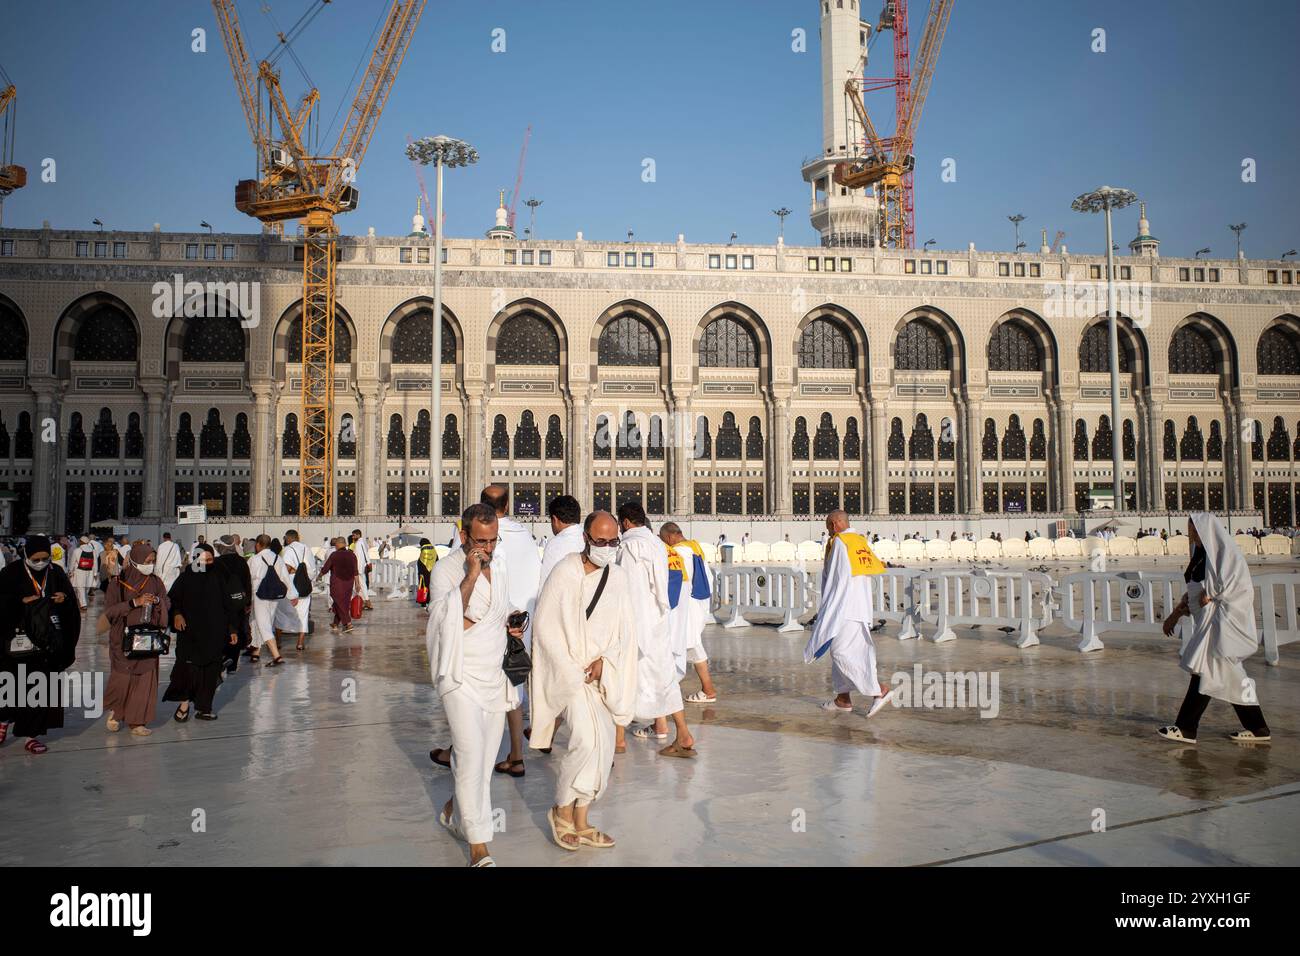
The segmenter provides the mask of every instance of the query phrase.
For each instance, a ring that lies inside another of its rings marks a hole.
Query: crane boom
[[[508,214],[508,224],[511,230],[514,231],[516,210],[521,188],[525,167],[526,154],[531,131],[531,124],[526,129],[517,170],[517,175]]]
[[[25,167],[13,163],[14,140],[16,131],[16,85],[8,83],[0,91],[0,121],[3,125],[3,137],[0,141],[0,212],[2,212],[2,201],[5,196],[26,185],[27,177]],[[0,69],[0,78],[4,75]]]
[[[909,99],[908,111],[897,136],[899,153],[910,153],[917,125],[929,90],[953,5],[953,0],[931,0],[927,20],[918,54],[918,62]]]
[[[258,102],[255,90],[256,74],[243,42],[234,0],[214,0],[213,4],[228,56],[250,134],[255,146],[263,148],[262,134],[258,120]]]

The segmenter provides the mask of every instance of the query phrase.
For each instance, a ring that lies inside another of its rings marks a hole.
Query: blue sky
[[[773,242],[777,223],[770,210],[788,205],[787,242],[813,244],[799,161],[821,148],[817,0],[656,0],[650,3],[501,0],[430,0],[358,178],[362,207],[339,221],[345,233],[405,234],[418,190],[403,150],[407,136],[446,133],[470,140],[483,157],[476,167],[447,174],[447,233],[479,237],[491,223],[498,188],[512,188],[525,127],[533,127],[522,194],[544,200],[536,216],[539,237],[622,240],[630,227],[644,241],[710,241]],[[1217,258],[1235,252],[1229,223],[1246,221],[1243,245],[1249,256],[1274,257],[1300,244],[1299,125],[1296,121],[1300,5],[1290,0],[1112,2],[1108,0],[957,0],[919,133],[916,154],[917,243],[933,237],[942,249],[1011,248],[1011,213],[1025,214],[1021,237],[1035,250],[1041,228],[1064,231],[1072,251],[1101,252],[1101,220],[1070,211],[1072,197],[1101,183],[1127,186],[1147,201],[1154,231],[1168,255],[1187,255],[1207,245]],[[194,230],[204,218],[220,231],[256,232],[257,223],[233,209],[233,182],[252,174],[252,150],[211,5],[195,0],[7,0],[0,61],[19,89],[17,161],[29,168],[29,185],[5,201],[5,226],[83,227],[99,216],[110,228]],[[321,92],[323,126],[335,116],[387,2],[334,0],[294,47]],[[275,43],[265,4],[286,30],[309,5],[308,0],[238,0],[250,54],[260,59]],[[288,60],[281,62],[285,90],[295,99],[307,83]],[[874,48],[873,74],[889,69],[888,33]],[[1132,238],[1137,209],[1118,215],[1117,240]],[[913,45],[918,41],[926,2],[912,0]],[[207,29],[207,53],[191,53],[191,29]],[[791,30],[808,30],[808,53],[791,52]],[[44,157],[57,160],[57,183],[39,181]],[[956,159],[957,181],[940,182],[943,159]],[[1240,181],[1245,156],[1257,162],[1257,182]],[[1105,29],[1107,52],[1091,52],[1091,33]],[[656,160],[657,181],[641,181],[645,157]],[[505,29],[506,53],[490,50],[495,28]]]

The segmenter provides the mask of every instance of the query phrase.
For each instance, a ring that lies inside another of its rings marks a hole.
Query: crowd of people
[[[579,501],[562,494],[547,504],[552,535],[541,550],[528,529],[509,515],[508,490],[493,484],[460,517],[457,546],[444,557],[424,538],[419,551],[417,601],[427,614],[425,638],[432,682],[447,720],[450,742],[429,752],[431,762],[452,772],[452,793],[436,816],[468,848],[471,867],[496,866],[489,850],[494,828],[491,785],[496,775],[525,777],[525,751],[550,755],[558,732],[568,737],[554,770],[554,801],[547,815],[552,840],[562,850],[609,849],[617,842],[592,822],[589,808],[608,790],[612,769],[632,739],[652,743],[663,758],[699,758],[685,705],[718,702],[702,638],[711,616],[712,574],[700,545],[669,520],[655,531],[637,500],[583,515]],[[294,635],[301,651],[312,631],[313,586],[327,575],[333,631],[349,632],[357,605],[370,606],[371,555],[383,552],[358,531],[333,539],[322,563],[292,530],[280,540],[261,534],[249,544],[233,533],[185,552],[165,533],[159,543],[83,537],[75,544],[30,534],[0,573],[0,672],[56,675],[73,664],[86,619],[108,641],[110,672],[105,693],[105,730],[147,736],[157,713],[160,659],[175,636],[175,659],[162,700],[176,704],[173,721],[216,720],[215,693],[243,656],[272,668],[284,665],[279,639]],[[1165,620],[1170,636],[1184,616],[1193,619],[1179,662],[1192,678],[1175,723],[1157,730],[1166,739],[1192,744],[1211,698],[1231,702],[1244,728],[1230,737],[1255,745],[1271,735],[1242,664],[1259,646],[1249,568],[1220,519],[1199,513],[1187,522],[1191,548],[1186,594]],[[832,697],[821,706],[829,714],[852,712],[857,693],[872,719],[897,691],[877,677],[871,578],[885,568],[843,510],[828,515],[819,609],[804,651],[805,664],[830,656]],[[0,709],[0,745],[13,729],[31,755],[48,751],[41,738],[64,723],[61,705],[20,703]],[[693,668],[700,689],[683,697],[681,683]]]

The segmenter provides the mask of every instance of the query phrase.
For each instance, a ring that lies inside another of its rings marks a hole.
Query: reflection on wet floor
[[[960,630],[955,642],[899,641],[891,624],[877,638],[880,673],[974,672],[998,677],[997,716],[986,720],[976,708],[889,707],[868,722],[863,710],[830,716],[817,709],[829,696],[829,663],[802,664],[807,631],[783,635],[762,624],[747,628],[709,627],[705,639],[720,700],[687,710],[702,755],[695,761],[671,761],[632,739],[592,817],[620,841],[615,852],[567,854],[551,845],[545,819],[553,784],[548,757],[529,752],[525,779],[496,778],[492,786],[503,824],[492,850],[501,865],[1060,863],[1300,863],[1300,657],[1284,647],[1280,667],[1266,667],[1258,654],[1248,665],[1276,741],[1246,749],[1226,740],[1236,721],[1228,705],[1213,702],[1202,724],[1200,746],[1175,746],[1154,736],[1154,727],[1173,719],[1186,688],[1173,641],[1108,633],[1105,650],[1083,656],[1064,630],[1047,630],[1041,646],[1021,651],[997,629]],[[217,693],[218,722],[175,724],[161,703],[152,738],[106,733],[103,724],[73,712],[44,757],[26,756],[12,738],[0,752],[0,782],[8,823],[0,832],[0,864],[463,864],[466,856],[433,819],[451,789],[449,772],[431,766],[426,751],[450,739],[428,676],[421,612],[406,601],[378,601],[352,634],[332,635],[318,606],[317,631],[302,654],[287,642],[286,666],[270,671],[244,663]],[[76,667],[106,668],[105,639],[91,639]],[[1097,809],[1106,811],[1108,833],[1091,832]],[[195,810],[203,810],[204,830],[194,831]]]

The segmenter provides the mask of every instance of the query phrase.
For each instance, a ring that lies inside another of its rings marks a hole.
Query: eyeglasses
[[[601,539],[587,536],[587,539],[591,546],[596,547],[617,547],[620,539],[618,537],[607,539]]]
[[[500,540],[496,537],[485,539],[481,539],[470,537],[469,540],[473,545],[484,546],[494,545]]]

